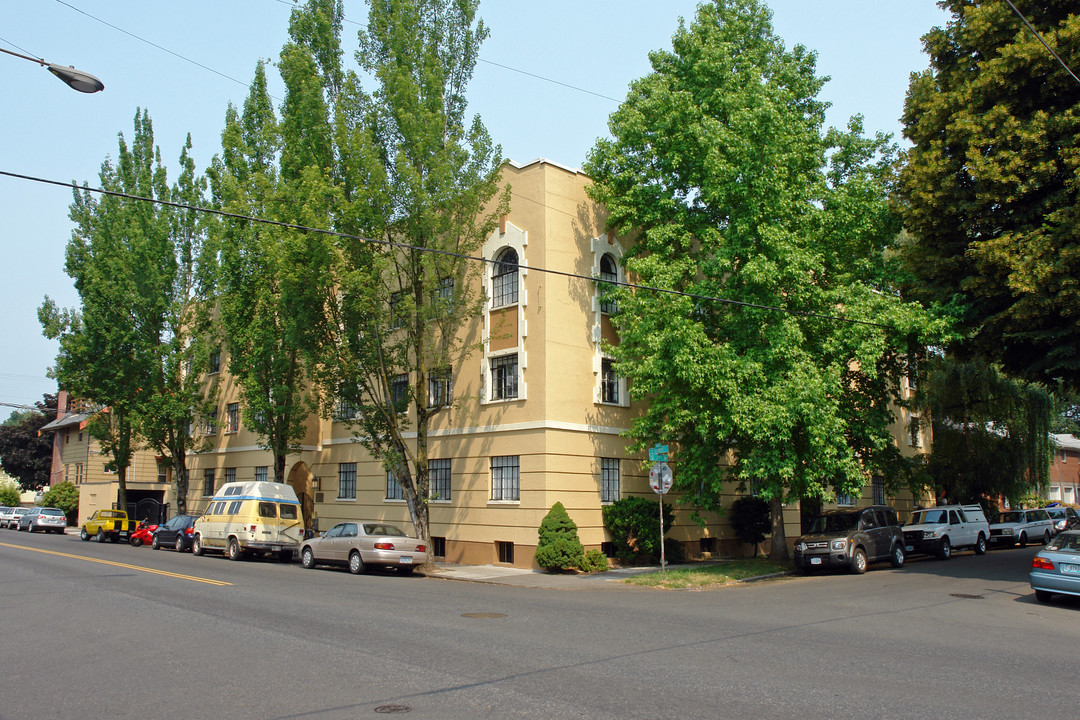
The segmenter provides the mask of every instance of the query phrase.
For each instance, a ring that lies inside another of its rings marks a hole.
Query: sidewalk
[[[599,573],[585,574],[563,573],[548,573],[543,571],[503,566],[485,565],[479,566],[436,563],[435,571],[427,576],[440,579],[523,587],[569,590],[629,588],[636,589],[644,589],[619,582],[634,575],[661,572],[658,566],[618,568]],[[673,565],[669,564],[666,569],[671,570],[685,565]]]

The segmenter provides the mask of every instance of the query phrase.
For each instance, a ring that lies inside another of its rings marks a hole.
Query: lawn
[[[667,589],[702,588],[722,585],[753,578],[791,571],[791,563],[769,561],[765,558],[735,560],[719,563],[704,564],[699,567],[682,567],[662,573],[660,571],[628,577],[624,582],[637,585]]]

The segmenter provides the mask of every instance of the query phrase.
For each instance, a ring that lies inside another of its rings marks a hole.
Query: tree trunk
[[[178,448],[174,454],[173,458],[177,499],[177,514],[187,514],[187,498],[189,487],[189,476],[188,469],[186,465],[186,454],[183,448]]]
[[[770,508],[772,524],[772,535],[769,559],[773,561],[787,561],[789,557],[785,531],[783,501],[783,497],[775,497],[770,500]]]
[[[286,454],[275,453],[274,458],[274,481],[278,483],[285,483],[285,478],[284,473],[286,461]]]

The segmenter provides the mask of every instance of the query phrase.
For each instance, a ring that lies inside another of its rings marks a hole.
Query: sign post
[[[659,495],[659,514],[661,549],[661,564],[662,578],[666,578],[666,554],[664,544],[663,506],[663,495],[669,491],[672,485],[673,479],[671,468],[666,463],[668,447],[658,445],[654,448],[650,448],[650,459],[654,459],[654,464],[649,474],[650,487]]]

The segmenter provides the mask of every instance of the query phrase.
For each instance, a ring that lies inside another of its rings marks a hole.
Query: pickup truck
[[[80,535],[81,541],[87,541],[92,537],[96,537],[99,543],[104,542],[106,538],[115,543],[122,538],[126,540],[137,527],[137,521],[128,518],[126,511],[109,509],[96,510],[93,515],[82,525]]]

